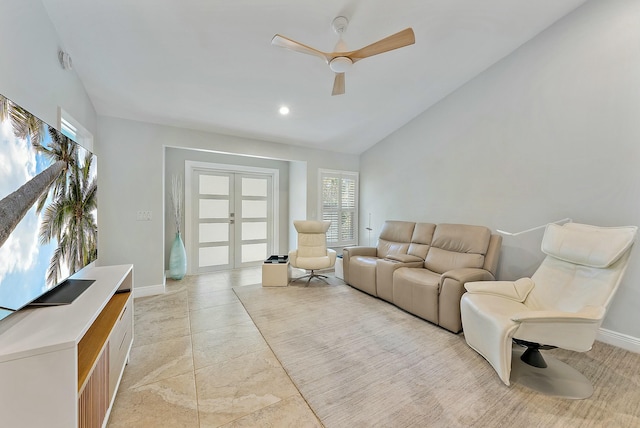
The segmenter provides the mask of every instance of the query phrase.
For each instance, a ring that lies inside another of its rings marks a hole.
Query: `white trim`
[[[74,128],[76,128],[74,132],[75,136],[72,140],[79,144],[89,151],[94,153],[94,143],[93,145],[94,138],[92,133],[88,131],[85,127],[61,107],[59,105],[58,109],[57,122],[58,130],[62,132],[63,126],[63,122],[66,122]],[[67,129],[70,129],[66,126]]]
[[[237,173],[250,173],[267,174],[272,176],[273,214],[272,230],[273,242],[272,252],[278,251],[280,247],[279,238],[279,169],[249,166],[185,160],[185,179],[184,181],[185,189],[191,189],[192,176],[194,169],[207,169]],[[191,191],[185,191],[185,226],[184,234],[185,242],[192,242],[191,223],[192,210]],[[191,262],[193,259],[190,249],[190,245],[186,247],[187,255],[187,270],[188,274],[195,274]]]
[[[640,338],[638,338],[602,328],[600,328],[597,340],[626,350],[631,352],[640,353]]]
[[[165,285],[161,284],[153,285],[141,287],[134,287],[133,292],[134,298],[144,297],[149,296],[163,294],[165,293]]]

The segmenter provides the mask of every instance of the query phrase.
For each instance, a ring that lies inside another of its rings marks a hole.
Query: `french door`
[[[269,174],[221,171],[204,168],[194,168],[191,172],[191,208],[190,213],[191,241],[190,245],[191,273],[204,273],[219,270],[256,265],[263,262],[273,251],[274,234],[273,225],[274,200],[272,183],[273,177]]]

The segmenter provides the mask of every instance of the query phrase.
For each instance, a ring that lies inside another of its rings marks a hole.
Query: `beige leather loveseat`
[[[456,333],[461,332],[460,301],[465,283],[472,281],[495,280],[495,276],[502,238],[485,227],[472,225],[419,223],[400,221],[386,221],[383,227],[376,247],[348,247],[343,250],[343,265],[345,282],[353,287],[394,304],[407,311]]]

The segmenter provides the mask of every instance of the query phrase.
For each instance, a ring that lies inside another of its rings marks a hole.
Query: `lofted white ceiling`
[[[72,57],[74,70],[83,82],[97,114],[348,153],[361,153],[511,52],[587,0],[185,0],[42,0],[66,50]],[[332,97],[333,74],[321,59],[270,45],[271,38],[277,33],[323,51],[333,51],[338,38],[330,26],[334,17],[344,14],[350,22],[343,39],[351,51],[411,26],[415,30],[416,44],[359,61],[346,75],[346,94]],[[286,105],[292,110],[288,116],[278,114],[279,106]]]

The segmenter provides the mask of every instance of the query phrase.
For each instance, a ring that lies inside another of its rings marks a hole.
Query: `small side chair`
[[[308,277],[307,286],[314,277],[325,281],[327,276],[316,273],[315,270],[331,268],[335,265],[336,257],[336,251],[327,248],[326,241],[326,233],[330,226],[331,222],[327,221],[298,220],[293,222],[298,234],[298,248],[289,252],[289,261],[291,266],[297,268],[304,269],[311,272],[301,277],[291,280],[296,281]]]

